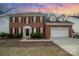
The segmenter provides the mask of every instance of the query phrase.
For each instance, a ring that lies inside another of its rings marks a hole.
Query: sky
[[[4,11],[9,9],[13,9],[13,11],[9,11],[9,13],[14,13],[15,12],[19,13],[32,12],[40,12],[38,11],[42,12],[55,13],[60,14],[64,14],[69,16],[70,15],[78,15],[79,17],[79,4],[77,3],[0,3],[0,14],[2,10]],[[79,19],[74,19],[76,20],[72,19],[70,20],[75,24],[73,25],[75,32],[79,32]]]
[[[77,3],[0,3],[0,10],[4,10],[8,9],[13,8],[17,11],[15,12],[20,12],[18,13],[23,12],[40,12],[38,11],[42,12],[55,13],[69,15],[79,15],[79,4]]]

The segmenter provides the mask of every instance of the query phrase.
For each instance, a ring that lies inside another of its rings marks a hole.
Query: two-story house
[[[66,20],[68,18],[64,15],[58,15],[60,16],[53,14],[49,14],[38,12],[26,12],[28,13],[23,13],[19,14],[21,13],[15,14],[9,14],[5,16],[7,16],[9,21],[7,22],[9,23],[8,26],[9,30],[7,31],[14,34],[21,33],[23,34],[23,38],[31,37],[30,36],[30,34],[33,33],[40,32],[38,33],[43,33],[43,36],[46,38],[63,37],[71,37],[72,35],[72,27],[73,23]],[[5,20],[7,20],[6,18]]]

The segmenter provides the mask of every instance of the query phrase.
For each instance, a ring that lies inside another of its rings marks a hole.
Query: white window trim
[[[33,23],[36,23],[36,16],[34,16],[33,19]]]
[[[19,17],[19,23],[21,23],[21,17]]]
[[[70,23],[46,23],[46,25],[73,25]]]
[[[26,24],[29,24],[29,20],[27,16],[26,19]]]
[[[32,32],[36,33],[36,27],[34,27],[34,31]]]
[[[18,30],[19,32],[20,34],[21,32],[21,28],[20,26]]]
[[[15,31],[15,28],[12,28],[12,32],[14,35]]]
[[[40,23],[43,23],[43,17],[40,17]]]
[[[11,22],[15,23],[15,17],[12,18],[13,21]]]
[[[40,33],[43,33],[43,27],[40,27]]]

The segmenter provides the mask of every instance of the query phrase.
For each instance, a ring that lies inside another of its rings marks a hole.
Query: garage
[[[69,37],[69,28],[59,28],[55,27],[57,28],[51,28],[51,38],[60,37]]]

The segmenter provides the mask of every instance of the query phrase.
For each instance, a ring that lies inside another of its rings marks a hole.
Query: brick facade
[[[31,18],[34,16],[30,16],[28,17],[29,19],[28,18],[29,22],[30,23],[26,24],[24,19],[22,17],[21,19],[21,23],[19,23],[19,18],[18,16],[18,21],[14,23],[12,21],[12,17],[9,18],[9,32],[11,32],[11,28],[22,28],[22,32],[23,31],[23,27],[26,26],[31,26],[32,28],[37,27],[35,28],[40,27],[38,28],[43,27],[44,27],[44,22],[40,23],[39,21],[36,21],[36,23],[33,23],[33,19]],[[37,16],[36,19],[39,20],[39,17],[42,17],[42,16]],[[44,18],[45,17],[43,17],[43,18]]]

